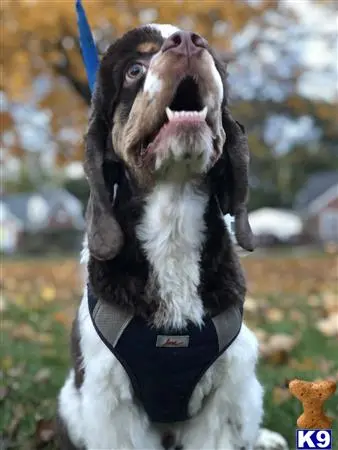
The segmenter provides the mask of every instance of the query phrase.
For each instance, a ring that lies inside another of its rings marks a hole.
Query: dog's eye
[[[133,63],[128,69],[126,75],[126,80],[129,81],[133,81],[138,79],[145,73],[146,69],[146,68],[143,64],[139,63]]]

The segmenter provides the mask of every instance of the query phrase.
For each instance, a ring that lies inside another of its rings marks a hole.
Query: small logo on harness
[[[188,347],[189,345],[189,337],[188,335],[178,336],[173,336],[157,335],[156,347],[175,347],[173,348],[182,347]]]

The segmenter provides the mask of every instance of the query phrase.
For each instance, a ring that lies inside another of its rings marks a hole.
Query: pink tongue
[[[198,116],[188,115],[184,116],[180,116],[174,117],[168,122],[167,123],[176,122],[185,123],[183,122],[194,123],[204,122],[206,121],[202,118]]]

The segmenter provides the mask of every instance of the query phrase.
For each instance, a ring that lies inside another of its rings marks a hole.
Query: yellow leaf
[[[284,319],[284,313],[281,309],[275,308],[270,308],[266,310],[266,315],[269,321],[274,322],[278,322]]]
[[[9,370],[13,365],[13,360],[11,356],[5,356],[1,361],[1,368],[4,370]]]
[[[56,291],[54,287],[51,287],[53,286],[48,287],[47,286],[42,289],[41,294],[42,299],[46,301],[47,302],[51,302],[54,300],[55,300],[56,295]]]
[[[273,402],[277,405],[279,405],[283,403],[291,398],[291,394],[288,388],[284,388],[277,386],[273,388],[272,394]]]

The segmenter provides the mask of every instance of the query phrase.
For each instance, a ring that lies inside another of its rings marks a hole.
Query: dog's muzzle
[[[165,172],[174,165],[177,170],[177,163],[192,173],[204,173],[221,154],[225,139],[225,134],[222,127],[221,112],[221,106],[223,98],[223,86],[221,77],[215,66],[213,58],[208,49],[207,41],[197,34],[185,31],[178,31],[165,40],[161,49],[151,60],[142,91],[138,94],[131,111],[126,132],[128,136],[130,148],[137,152],[143,165],[152,165],[154,170]]]

